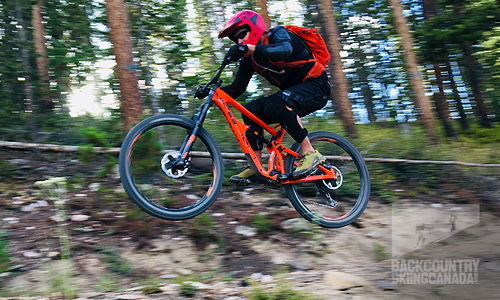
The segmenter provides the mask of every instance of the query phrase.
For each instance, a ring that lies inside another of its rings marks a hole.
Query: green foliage
[[[127,260],[123,258],[118,254],[116,250],[104,246],[97,249],[102,255],[107,268],[112,272],[125,276],[133,275],[134,271],[130,266]]]
[[[282,280],[274,287],[265,289],[258,285],[254,285],[251,290],[248,296],[249,300],[319,300],[320,298],[316,296],[312,295],[308,293],[294,290],[286,283]]]
[[[390,202],[398,198],[398,195],[392,190],[395,188],[394,184],[396,181],[396,177],[386,170],[383,164],[375,163],[369,163],[367,164],[369,171],[371,186],[371,191],[372,195],[375,195]]]
[[[194,235],[202,238],[207,237],[212,237],[213,235],[212,231],[215,225],[215,224],[212,218],[208,213],[204,212],[194,219],[193,225],[188,229],[191,233],[191,235]]]
[[[80,146],[78,150],[78,156],[79,160],[85,163],[89,163],[97,160],[97,155],[92,147],[101,147],[108,148],[111,146],[108,142],[108,136],[107,132],[101,132],[95,127],[87,127],[79,130],[80,133],[85,139],[88,144],[83,146]],[[98,172],[97,177],[104,177],[112,172],[113,168],[119,163],[117,157],[110,155],[105,155],[106,162],[103,169]]]
[[[99,132],[97,128],[95,127],[87,127],[79,130],[80,134],[84,136],[88,143],[96,147],[109,147],[109,145],[107,141],[107,133],[105,132]]]
[[[79,146],[77,151],[78,159],[82,162],[87,164],[96,160],[97,156],[96,152],[94,150],[92,145],[85,145],[83,146]]]
[[[108,274],[103,274],[103,275],[99,280],[97,284],[93,286],[97,291],[102,292],[111,292],[119,290],[120,286],[120,284],[117,278],[114,274],[106,273]]]
[[[461,139],[469,143],[478,145],[489,144],[493,144],[500,143],[500,126],[495,124],[494,128],[484,128],[475,124],[469,129],[463,131],[463,135]]]
[[[197,288],[193,285],[191,283],[185,282],[181,284],[180,291],[179,291],[182,296],[188,297],[192,297],[196,294],[197,290]]]
[[[142,290],[143,294],[147,294],[145,295],[161,292],[160,285],[160,283],[157,277],[153,275],[149,275],[147,279],[139,283],[143,286]]]
[[[11,258],[11,257],[8,250],[8,236],[7,234],[2,232],[1,234],[0,232],[0,273],[2,273],[8,271],[10,266]]]
[[[9,162],[4,160],[0,160],[0,178],[8,178],[14,176],[15,170],[15,165]]]
[[[146,176],[152,173],[150,169],[156,169],[158,165],[159,158],[163,149],[162,145],[160,144],[159,139],[157,134],[154,130],[150,130],[143,134],[140,139],[140,142],[136,143],[134,147],[134,152],[132,157],[133,171],[133,176],[136,177],[142,175]]]
[[[126,220],[131,221],[143,220],[147,215],[147,213],[136,207],[135,207],[131,210],[127,210],[126,214],[125,215]]]
[[[118,165],[118,158],[114,156],[110,155],[106,155],[105,158],[106,158],[106,162],[103,169],[98,172],[98,176],[100,177],[104,177],[109,174],[113,171],[114,167]]]
[[[85,0],[59,1],[57,0],[44,0],[45,28],[48,47],[47,55],[49,59],[49,67],[53,74],[53,80],[57,83],[55,86],[56,91],[68,91],[70,83],[79,85],[84,81],[89,69],[90,64],[85,62],[95,61],[95,47],[91,42],[91,37],[94,32],[91,25],[91,16],[94,10],[93,3]]]
[[[184,233],[192,239],[199,248],[203,248],[205,246],[209,243],[217,240],[217,236],[214,231],[215,223],[212,218],[208,213],[204,212],[192,220],[187,228],[183,229]]]
[[[250,221],[256,228],[257,230],[257,232],[262,233],[270,231],[272,226],[271,221],[266,215],[262,214],[258,214],[254,216],[253,216]]]
[[[63,259],[47,267],[49,271],[50,277],[50,281],[51,293],[61,293],[64,299],[74,299],[76,296],[76,287],[73,281],[73,267],[71,261],[68,259]]]
[[[390,256],[387,252],[387,247],[377,242],[374,242],[373,245],[373,253],[376,261],[379,262],[390,258]]]
[[[444,160],[449,158],[447,151],[441,151],[431,144],[429,139],[421,127],[415,126],[411,127],[411,135],[404,134],[396,128],[384,128],[373,126],[364,126],[359,129],[360,134],[360,138],[355,142],[362,155],[366,157],[393,158],[409,160]],[[369,169],[373,189],[374,193],[380,192],[390,199],[392,196],[388,193],[389,184],[396,181],[405,183],[427,185],[429,186],[435,184],[438,177],[438,167],[431,165],[412,164],[398,163],[383,163],[379,164],[370,164]]]

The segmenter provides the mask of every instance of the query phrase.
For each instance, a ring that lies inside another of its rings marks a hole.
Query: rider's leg
[[[271,95],[259,98],[245,105],[246,108],[267,124],[279,123],[286,126],[288,132],[294,140],[300,144],[304,155],[293,175],[297,177],[306,175],[320,163],[324,161],[324,157],[313,148],[307,136],[307,131],[303,126],[300,118],[294,110],[286,105],[282,98],[278,94]],[[262,162],[262,150],[263,146],[262,142],[254,133],[255,131],[259,135],[263,135],[263,129],[250,119],[243,115],[244,122],[251,127],[253,132],[247,131],[246,135],[249,143],[254,151],[261,164]],[[251,169],[246,168],[238,174],[231,176],[230,180],[236,183],[247,181],[250,177],[254,175]]]
[[[303,153],[315,153],[315,150],[312,145],[308,137],[306,137],[300,144]]]
[[[315,151],[310,142],[309,138],[306,136],[300,143],[303,153],[315,153]],[[304,128],[301,120],[299,116],[297,114],[297,121],[302,128]],[[291,108],[287,106],[287,109],[292,110]]]
[[[298,117],[304,116],[314,112],[322,108],[327,104],[330,93],[330,84],[326,72],[315,78],[310,78],[299,84],[290,87],[277,93],[278,96],[286,103],[287,107],[291,107]],[[300,139],[294,139],[301,145],[303,153],[303,157],[293,174],[294,177],[300,177],[307,176],[320,163],[326,159],[323,156],[316,151],[315,151],[307,137]],[[297,119],[300,125],[300,119]]]
[[[258,139],[254,132],[256,132],[260,135],[264,134],[263,133],[263,129],[254,122],[247,117],[243,115],[243,117],[245,124],[251,126],[253,132],[247,131],[246,134],[247,139],[255,154],[260,163],[262,164],[262,151],[263,145],[262,141]],[[230,181],[238,185],[244,185],[249,184],[254,181],[256,177],[252,169],[247,165],[241,172],[230,177]],[[245,106],[248,110],[261,119],[264,117],[263,111],[264,103],[260,100],[263,98],[259,98],[246,104]]]
[[[283,123],[287,126],[289,134],[301,145],[303,157],[300,159],[299,164],[293,173],[294,177],[298,178],[306,176],[314,170],[318,165],[327,159],[317,151],[313,147],[307,135],[307,131],[303,127],[299,117],[292,111],[291,111],[295,116],[295,118],[287,117],[289,118],[284,118]]]
[[[296,113],[296,112],[286,105],[282,98],[275,94],[276,95],[269,96],[265,106],[264,107],[264,114],[267,121],[276,122],[286,126],[288,132],[294,140],[300,144],[302,148],[302,152],[303,156],[299,162],[299,165],[293,173],[293,177],[301,177],[306,176],[318,166],[322,162],[326,159],[316,150],[312,146],[307,136],[307,130],[302,125],[300,118]]]

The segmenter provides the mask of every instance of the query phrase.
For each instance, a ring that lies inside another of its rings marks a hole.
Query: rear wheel
[[[180,168],[172,168],[172,163],[179,157],[181,146],[186,138],[193,130],[194,122],[187,118],[175,115],[160,115],[146,119],[135,126],[128,134],[124,140],[120,151],[119,162],[120,176],[125,190],[134,203],[147,213],[163,219],[176,220],[191,218],[205,211],[217,197],[223,181],[223,160],[219,149],[214,139],[205,129],[201,128],[193,145],[190,155],[186,160],[186,164]]]
[[[330,132],[314,132],[308,136],[314,148],[327,158],[326,162],[321,165],[334,171],[337,176],[336,180],[322,180],[304,183],[289,184],[285,186],[286,193],[295,209],[307,220],[325,227],[341,227],[349,224],[356,220],[363,212],[369,200],[370,188],[370,181],[367,167],[360,153],[350,142],[338,135]],[[288,174],[294,171],[296,163],[296,158],[288,155],[285,162],[285,169]],[[299,144],[295,143],[291,149],[297,152],[302,152]],[[322,174],[321,170],[317,169],[314,174]]]

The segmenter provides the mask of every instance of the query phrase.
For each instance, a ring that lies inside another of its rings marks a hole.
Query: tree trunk
[[[434,144],[438,144],[438,135],[436,125],[432,113],[429,99],[425,95],[425,93],[422,76],[418,69],[418,61],[413,48],[413,42],[406,19],[403,15],[403,12],[400,0],[389,0],[392,7],[394,17],[397,30],[401,39],[401,43],[405,52],[406,68],[411,78],[411,86],[416,98],[416,104],[421,110],[422,119],[423,125],[429,135],[430,139]]]
[[[470,83],[475,102],[475,110],[476,114],[479,119],[479,123],[482,127],[487,128],[492,128],[491,122],[488,117],[488,112],[485,101],[485,95],[481,86],[480,75],[478,71],[479,67],[473,55],[474,51],[472,47],[472,43],[470,41],[466,41],[462,44],[464,56],[465,66],[467,70],[467,74],[468,82]]]
[[[139,29],[139,43],[142,48],[142,55],[141,57],[142,65],[144,68],[143,72],[145,73],[145,83],[146,89],[145,94],[149,99],[151,103],[151,108],[153,112],[153,115],[158,115],[160,112],[160,107],[158,99],[156,95],[152,81],[153,77],[152,73],[151,68],[150,46],[147,40],[146,33],[146,27],[143,23],[143,19],[144,17],[142,11],[142,5],[140,2],[136,5],[138,6],[137,11],[139,19],[140,24]]]
[[[438,116],[442,123],[447,137],[454,138],[457,136],[453,126],[450,113],[446,95],[444,91],[444,85],[441,68],[440,64],[441,60],[448,60],[448,56],[445,49],[446,48],[443,44],[441,52],[443,53],[434,55],[434,62],[433,66],[436,79],[436,84],[438,87],[438,91],[434,93],[434,98],[436,105],[436,109]],[[435,17],[435,0],[422,0],[423,8],[423,14],[425,20],[429,20]]]
[[[465,111],[457,88],[456,83],[454,79],[453,72],[449,59],[446,60],[446,65],[448,77],[453,94],[453,97],[455,101],[457,110],[459,114],[459,123],[464,130],[469,129],[469,125]]]
[[[53,109],[54,105],[51,98],[49,92],[50,91],[49,82],[48,58],[47,54],[43,21],[42,12],[41,13],[42,5],[42,0],[40,0],[33,6],[32,17],[33,37],[35,50],[37,54],[36,62],[39,76],[40,92],[40,108],[44,111],[49,111]]]
[[[449,106],[447,102],[447,98],[444,91],[444,85],[440,66],[437,62],[434,65],[434,70],[436,78],[436,83],[438,87],[439,91],[434,93],[434,96],[436,104],[436,108],[438,115],[441,120],[444,127],[446,136],[452,138],[456,138],[457,135],[453,127],[449,110]]]
[[[34,142],[38,142],[38,130],[36,121],[36,117],[35,106],[33,102],[34,96],[32,83],[30,73],[31,75],[30,59],[26,34],[26,27],[23,15],[21,4],[23,2],[16,2],[16,10],[17,20],[19,24],[19,35],[21,46],[22,59],[24,67],[24,86],[26,106],[26,112],[29,113],[29,122],[31,133],[32,138]]]
[[[131,128],[133,124],[138,122],[142,114],[142,105],[139,92],[136,71],[133,62],[132,45],[130,35],[130,31],[127,12],[125,4],[123,0],[106,0],[106,7],[108,22],[110,29],[110,38],[113,45],[116,63],[115,69],[118,79],[120,87],[121,108],[124,120],[125,129]]]
[[[368,120],[372,123],[376,123],[376,116],[374,107],[373,98],[374,94],[370,87],[368,83],[368,73],[365,68],[362,66],[357,68],[357,73],[359,80],[364,101],[365,107],[367,111]],[[362,54],[357,57],[362,62],[366,60],[366,56],[363,52]]]
[[[267,1],[265,0],[256,0],[257,4],[257,8],[259,9],[259,13],[263,18],[265,22],[267,29],[270,29],[271,27],[271,21],[268,12],[267,5]]]
[[[341,49],[340,36],[336,19],[334,14],[332,2],[329,0],[322,0],[318,3],[322,6],[319,10],[322,26],[326,32],[325,40],[326,40],[332,58],[329,64],[330,74],[331,72],[332,93],[335,106],[347,135],[353,138],[357,136],[352,109],[351,101],[348,96],[348,85],[346,79],[340,54]]]

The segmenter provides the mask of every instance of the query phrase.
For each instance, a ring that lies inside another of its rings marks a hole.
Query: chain
[[[335,206],[330,205],[326,205],[322,204],[309,200],[302,200],[302,202],[305,202],[320,206],[331,209],[335,209],[336,208],[336,204]]]

